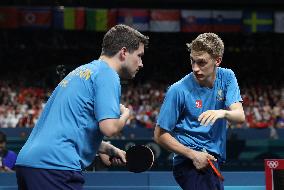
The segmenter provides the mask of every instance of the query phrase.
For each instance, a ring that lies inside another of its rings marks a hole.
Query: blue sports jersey
[[[88,64],[80,66],[68,74],[58,85],[47,102],[41,115],[37,123],[27,141],[19,153],[16,164],[17,165],[39,168],[65,170],[81,170],[90,165],[94,158],[100,144],[104,136],[101,132],[99,128],[98,122],[105,119],[112,118],[120,118],[120,103],[121,89],[119,75],[103,61],[96,60]]]
[[[212,125],[206,126],[202,126],[198,120],[200,114],[208,110],[214,110],[225,109],[234,103],[242,101],[238,85],[237,80],[232,70],[218,67],[217,66],[216,77],[213,88],[201,87],[195,79],[193,72],[187,75],[179,81],[173,84],[168,90],[159,114],[157,124],[162,128],[168,131],[182,144],[195,150],[201,150],[204,148],[208,151],[219,155],[219,159],[224,161],[226,157],[226,119],[219,119]],[[174,165],[182,162],[185,158],[179,155],[174,155]]]

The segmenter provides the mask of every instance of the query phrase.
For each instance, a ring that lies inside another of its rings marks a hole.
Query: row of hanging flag
[[[117,24],[125,24],[134,27],[140,31],[161,32],[254,32],[269,32],[284,33],[284,11],[250,11],[228,10],[175,10],[147,9],[101,9],[82,7],[66,7],[61,6],[57,7],[0,7],[0,28],[9,28],[11,29],[24,28],[30,29],[39,28],[47,29],[72,30],[106,31],[111,27]]]

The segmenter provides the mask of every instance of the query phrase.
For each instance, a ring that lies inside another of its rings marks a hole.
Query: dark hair
[[[149,37],[142,34],[138,31],[130,27],[125,25],[120,24],[111,28],[104,36],[102,46],[102,51],[101,55],[106,55],[104,56],[112,57],[124,47],[131,53],[139,48],[139,43],[143,43],[146,48],[149,42]]]
[[[6,140],[6,134],[1,131],[0,132],[0,143],[5,142],[6,142],[7,138]]]

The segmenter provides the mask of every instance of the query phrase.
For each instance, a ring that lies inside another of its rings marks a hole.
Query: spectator
[[[7,141],[6,134],[0,131],[0,171],[3,172],[10,172],[14,170],[16,160],[17,156],[17,154],[16,153],[12,151],[7,149],[6,146]]]

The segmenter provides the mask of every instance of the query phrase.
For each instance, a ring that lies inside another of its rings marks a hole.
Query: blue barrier
[[[171,172],[146,172],[138,174],[127,172],[85,172],[84,174],[86,182],[85,181],[84,190],[111,190],[115,189],[132,190],[181,190],[177,185],[173,177]],[[265,185],[264,172],[223,172],[225,179],[224,186],[225,184],[225,190],[265,190]],[[15,173],[0,173],[0,190],[16,190],[17,186]]]
[[[228,129],[227,131],[227,135],[228,139],[232,138],[234,139],[245,140],[262,139],[260,140],[266,139],[270,139],[270,129],[268,128],[261,129],[251,128],[237,128],[233,129]],[[122,135],[127,139],[144,139],[149,140],[153,138],[153,129],[143,128],[127,128],[127,127],[122,131]],[[24,138],[28,137],[32,130],[32,128],[1,128],[0,130],[4,132],[8,137]],[[284,129],[276,129],[276,133],[278,134],[279,139],[283,139],[284,137]]]

